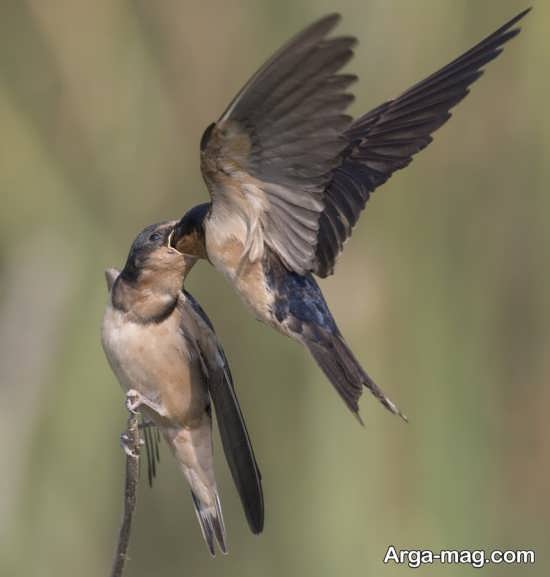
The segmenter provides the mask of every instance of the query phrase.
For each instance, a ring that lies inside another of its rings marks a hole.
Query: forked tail
[[[342,337],[338,332],[334,333],[323,332],[319,334],[316,330],[315,338],[307,338],[303,341],[319,366],[340,395],[347,406],[360,422],[363,423],[359,413],[358,401],[365,386],[390,412],[398,415],[406,421],[406,417],[399,409],[385,394],[363,369]]]
[[[215,555],[215,541],[223,553],[227,553],[225,529],[221,507],[214,474],[212,449],[211,428],[211,418],[209,413],[205,412],[201,421],[194,428],[178,427],[163,427],[162,431],[167,442],[174,453],[183,474],[189,485],[196,514],[201,530],[204,539],[212,556]]]
[[[215,495],[214,504],[210,506],[205,505],[191,490],[191,492],[196,514],[200,525],[202,534],[205,541],[212,556],[215,556],[214,540],[216,540],[221,551],[225,554],[227,550],[225,538],[225,527],[219,497],[216,491]]]

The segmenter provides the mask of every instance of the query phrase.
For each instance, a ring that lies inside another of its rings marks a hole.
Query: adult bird
[[[530,10],[525,10],[452,62],[409,89],[353,121],[344,111],[354,98],[346,91],[357,77],[338,72],[353,57],[354,37],[327,37],[340,19],[335,13],[313,23],[282,47],[252,76],[219,119],[205,130],[201,142],[201,167],[212,201],[192,208],[178,223],[172,242],[182,252],[204,258],[225,275],[257,318],[306,346],[351,411],[359,418],[358,400],[365,385],[392,413],[400,413],[396,406],[367,375],[344,340],[313,276],[326,277],[333,273],[335,262],[359,217],[371,193],[431,142],[431,135],[451,117],[450,110],[468,94],[470,85],[482,75],[484,66],[499,55],[504,44],[519,33],[515,25]]]
[[[194,298],[182,288],[182,282],[196,261],[195,257],[182,254],[168,244],[176,221],[147,226],[138,236],[132,246],[123,270],[109,269],[106,274],[110,294],[102,325],[102,343],[109,362],[123,389],[127,391],[127,407],[133,411],[140,410],[145,418],[158,427],[172,451],[190,487],[193,502],[203,536],[213,556],[215,540],[223,553],[227,551],[224,522],[213,468],[211,403],[213,404],[225,454],[252,532],[260,533],[263,527],[264,509],[260,474],[236,395],[227,360],[208,317]]]

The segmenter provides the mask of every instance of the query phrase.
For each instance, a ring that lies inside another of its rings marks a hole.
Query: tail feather
[[[343,339],[319,287],[311,274],[302,275],[289,271],[277,256],[268,250],[264,261],[267,283],[274,297],[274,304],[270,322],[285,334],[305,344],[318,364],[356,418],[362,423],[359,413],[358,401],[362,393],[363,387],[367,387],[390,412],[397,414],[406,419],[393,402],[381,390],[364,371]]]
[[[216,485],[213,466],[210,412],[206,411],[203,415],[201,421],[192,428],[180,426],[163,427],[162,431],[180,466],[182,472],[189,485],[196,514],[201,530],[204,539],[212,556],[215,556],[215,542],[218,542],[219,548],[223,553],[227,552],[225,537],[225,529],[221,507]]]
[[[339,333],[332,334],[323,332],[322,336],[316,333],[315,338],[305,338],[304,343],[320,367],[342,398],[347,406],[357,419],[363,424],[359,411],[358,401],[361,395],[364,385],[380,401],[382,405],[392,413],[398,415],[407,422],[407,418],[363,369]]]
[[[215,556],[214,540],[216,540],[221,551],[226,555],[227,549],[225,538],[225,527],[219,498],[216,492],[214,506],[208,506],[201,502],[192,490],[191,492],[196,514],[201,530],[204,539],[212,556]]]

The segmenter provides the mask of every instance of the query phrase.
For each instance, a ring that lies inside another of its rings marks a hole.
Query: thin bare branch
[[[117,547],[111,573],[111,577],[122,577],[125,563],[128,558],[127,552],[130,538],[132,520],[137,498],[137,487],[139,479],[139,453],[140,445],[139,418],[138,414],[130,411],[128,416],[127,427],[121,438],[122,444],[126,454],[126,469],[124,493],[124,508],[121,525],[119,531]]]

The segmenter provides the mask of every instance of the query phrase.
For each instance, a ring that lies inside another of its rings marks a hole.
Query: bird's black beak
[[[169,239],[169,246],[182,254],[191,255],[200,258],[206,258],[205,241],[203,226],[202,222],[204,218],[205,211],[203,205],[199,205],[186,213],[175,225]]]
[[[183,236],[182,232],[181,221],[179,221],[174,227],[168,235],[167,244],[169,247],[174,249],[178,252],[180,252],[178,249],[178,242]]]

